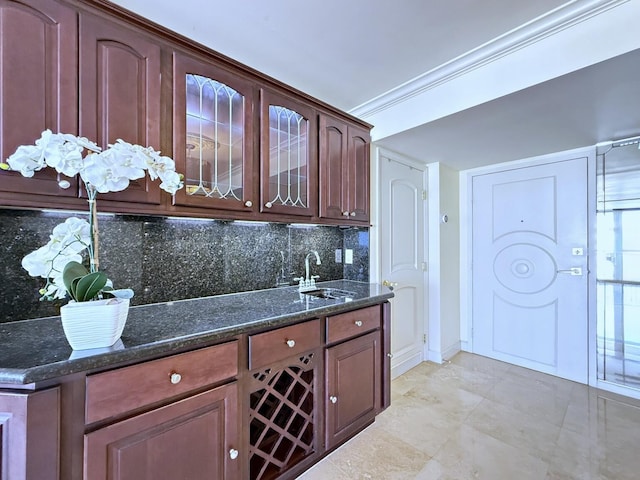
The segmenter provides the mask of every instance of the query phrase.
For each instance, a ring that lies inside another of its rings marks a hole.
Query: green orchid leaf
[[[73,279],[68,287],[66,287],[69,294],[73,300],[78,301],[77,296],[77,287],[78,283],[82,277],[77,277]]]
[[[102,272],[93,272],[82,277],[77,283],[75,292],[76,294],[76,301],[82,302],[91,300],[98,295],[98,294],[106,284],[107,280],[106,274]]]
[[[65,266],[63,272],[63,282],[67,290],[70,294],[74,300],[76,300],[75,296],[73,292],[75,292],[75,288],[73,285],[73,281],[84,276],[88,274],[88,272],[85,267],[81,264],[75,261],[69,261]]]

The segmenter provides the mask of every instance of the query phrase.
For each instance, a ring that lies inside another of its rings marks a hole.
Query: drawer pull
[[[231,460],[236,460],[239,454],[238,450],[232,448],[232,449],[229,450],[229,456]]]
[[[245,202],[245,206],[248,207],[252,207],[253,204],[252,201],[248,200]]]
[[[330,396],[329,398],[331,403],[334,404],[337,402],[337,397],[335,396]]]
[[[170,375],[170,382],[175,385],[179,383],[180,383],[182,378],[180,374],[175,372]]]
[[[354,323],[357,327],[361,327],[363,324],[364,323],[360,320],[356,320]]]
[[[292,339],[288,339],[290,340],[286,340],[286,343],[289,348],[293,348],[295,345],[295,341]]]

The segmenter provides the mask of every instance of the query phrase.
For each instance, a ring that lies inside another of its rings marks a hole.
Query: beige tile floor
[[[459,353],[447,364],[424,363],[392,381],[392,406],[376,418],[376,422],[301,476],[299,480],[409,479],[428,480],[640,480],[640,401],[596,390],[583,385],[468,353]]]

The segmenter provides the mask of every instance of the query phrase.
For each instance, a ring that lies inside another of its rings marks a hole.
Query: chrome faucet
[[[305,260],[305,279],[308,283],[309,282],[314,279],[314,277],[310,277],[310,269],[309,260],[312,255],[315,255],[316,259],[316,265],[321,265],[321,261],[319,255],[317,251],[314,250],[312,251],[306,255]],[[316,276],[315,276],[315,278],[320,278]]]
[[[313,250],[307,254],[305,258],[305,277],[300,277],[293,279],[299,281],[299,291],[305,291],[312,290],[316,288],[315,281],[320,277],[317,275],[310,275],[310,266],[309,259],[314,255],[316,259],[316,265],[321,265],[321,260],[319,255],[317,251]]]

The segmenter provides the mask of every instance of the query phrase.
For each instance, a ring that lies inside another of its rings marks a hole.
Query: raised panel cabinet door
[[[96,142],[103,149],[121,139],[130,143],[160,150],[160,121],[161,47],[143,35],[105,19],[82,13],[80,17],[80,134]],[[132,182],[127,190],[100,195],[100,199],[151,204],[160,204],[161,198],[158,179],[153,181],[147,176]],[[82,196],[87,196],[83,190]]]
[[[212,63],[207,63],[175,52],[174,57],[173,93],[174,111],[173,131],[174,139],[174,158],[177,170],[185,174],[185,188],[178,191],[174,199],[175,205],[204,207],[214,209],[241,211],[252,211],[257,208],[258,182],[254,177],[256,159],[254,155],[254,113],[258,110],[253,101],[256,97],[254,84],[240,76]]]
[[[85,464],[84,479],[89,480],[139,480],[178,479],[201,480],[222,479],[234,480],[240,478],[240,462],[243,457],[239,443],[237,383],[232,383],[202,393],[97,430],[85,435]]]
[[[345,122],[326,115],[320,115],[319,122],[320,131],[319,136],[320,145],[319,150],[319,164],[320,178],[319,182],[320,202],[320,217],[339,219],[347,218],[350,214],[347,207],[348,201],[347,183],[348,167],[348,141],[347,126]]]
[[[77,133],[77,16],[75,11],[56,2],[47,0],[33,0],[19,1],[3,0],[0,4],[0,160],[4,161],[21,145],[32,145],[46,128],[55,132]],[[72,185],[64,189],[59,186],[56,173],[48,168],[35,174],[33,178],[25,178],[18,172],[0,171],[0,192],[22,193],[27,195],[10,195],[3,199],[3,204],[23,205],[31,195],[45,195],[78,197],[77,179],[67,179]]]
[[[369,222],[370,214],[370,134],[367,130],[351,126],[349,128],[348,156],[349,158],[348,189],[349,199],[348,203],[349,219],[364,222]]]
[[[376,331],[327,349],[326,354],[326,389],[325,393],[326,417],[326,445],[328,449],[333,448],[372,422],[380,404],[381,353],[380,332]]]
[[[56,388],[27,393],[6,391],[0,392],[0,480],[59,480],[60,391]]]
[[[296,101],[285,95],[262,89],[260,121],[261,127],[260,137],[261,147],[260,163],[261,169],[261,200],[260,211],[277,214],[307,216],[315,216],[318,212],[318,167],[317,122],[315,110],[309,105]]]

